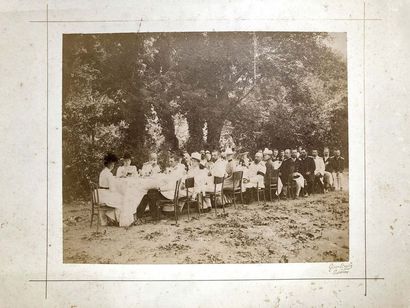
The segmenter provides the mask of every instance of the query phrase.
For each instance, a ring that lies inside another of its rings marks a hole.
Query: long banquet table
[[[137,208],[145,194],[151,189],[159,189],[164,183],[166,179],[166,174],[158,174],[147,177],[136,177],[116,178],[114,179],[113,192],[118,193],[120,196],[119,201],[112,205],[112,206],[118,209],[119,215],[117,218],[121,227],[126,227],[132,224],[134,220],[134,215],[136,212]]]

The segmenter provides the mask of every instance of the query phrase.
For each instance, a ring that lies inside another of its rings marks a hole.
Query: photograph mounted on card
[[[347,58],[346,32],[162,32],[145,33],[63,34],[62,154],[63,158],[63,263],[166,264],[329,262],[349,261],[349,198]]]

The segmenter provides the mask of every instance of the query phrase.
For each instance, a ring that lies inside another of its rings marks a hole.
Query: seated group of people
[[[233,175],[235,171],[243,171],[242,190],[248,202],[252,196],[251,191],[257,189],[263,189],[273,183],[281,182],[283,190],[277,190],[276,194],[286,198],[291,195],[295,198],[312,194],[316,191],[324,192],[330,189],[342,190],[342,177],[344,166],[344,159],[340,155],[340,150],[336,149],[332,158],[328,148],[324,148],[323,157],[319,157],[318,150],[313,149],[309,157],[305,148],[280,150],[273,150],[266,149],[257,151],[252,161],[248,156],[248,152],[236,153],[230,147],[224,151],[205,151],[195,152],[190,155],[186,152],[182,155],[174,154],[170,155],[167,167],[163,170],[159,165],[156,153],[150,154],[148,162],[144,163],[140,170],[131,164],[131,155],[127,154],[123,156],[123,165],[117,168],[116,177],[125,177],[138,175],[143,176],[150,176],[161,173],[163,175],[159,189],[150,189],[137,207],[136,218],[141,218],[144,214],[148,204],[151,216],[155,219],[159,218],[158,200],[165,199],[172,200],[174,197],[176,180],[182,179],[179,197],[186,197],[186,190],[184,184],[185,179],[194,178],[194,187],[189,190],[189,198],[197,201],[201,198],[202,211],[209,211],[214,205],[206,194],[215,190],[214,177],[224,177],[224,190],[234,186]],[[113,177],[112,171],[118,160],[114,154],[108,154],[104,161],[105,167],[100,175],[99,184],[100,188],[105,189],[111,187],[109,182]],[[227,204],[231,202],[229,194],[224,195],[223,203]],[[182,208],[185,201],[181,199],[180,208]],[[221,189],[222,183],[216,188]]]
[[[317,149],[313,149],[310,157],[306,149],[300,148],[298,150],[294,149],[290,150],[288,149],[284,151],[284,157],[279,168],[280,177],[284,186],[284,196],[288,195],[288,190],[294,187],[295,191],[293,193],[295,198],[298,198],[303,189],[303,197],[312,194],[318,191],[323,193],[329,190],[343,190],[342,180],[342,176],[344,169],[344,159],[340,154],[340,149],[334,149],[334,156],[330,157],[330,153],[329,148],[324,148],[323,157],[319,157]]]

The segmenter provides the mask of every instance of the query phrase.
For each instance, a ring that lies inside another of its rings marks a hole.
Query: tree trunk
[[[186,146],[189,153],[202,150],[204,145],[203,140],[203,132],[204,120],[200,118],[199,114],[196,110],[187,114],[187,118],[189,134],[189,138]]]
[[[212,119],[208,119],[207,124],[208,131],[207,140],[207,145],[210,150],[219,150],[220,146],[220,139],[223,126],[224,122],[222,119],[214,118]]]
[[[146,159],[147,151],[144,147],[146,136],[145,125],[146,127],[145,106],[140,103],[134,98],[130,98],[128,102],[126,111],[125,115],[125,119],[129,124],[128,130],[127,130],[125,138],[127,144],[126,148],[130,149],[134,157],[134,161],[137,166],[141,166],[145,159]]]
[[[175,131],[174,122],[170,110],[157,110],[157,114],[162,128],[162,133],[164,136],[167,147],[172,151],[174,151],[178,149],[178,140],[176,136]]]

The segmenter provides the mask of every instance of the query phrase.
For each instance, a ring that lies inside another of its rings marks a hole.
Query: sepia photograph
[[[6,164],[1,187],[0,252],[0,307],[247,307],[409,307],[410,201],[408,194],[410,167],[406,163],[410,145],[409,123],[410,1],[354,0],[271,1],[231,0],[192,1],[188,0],[52,1],[36,0],[25,3],[11,0],[0,4],[2,43],[0,122],[3,160]]]
[[[62,121],[63,263],[94,264],[216,264],[339,262],[349,261],[349,178],[347,37],[345,32],[155,32],[141,33],[63,34]]]

